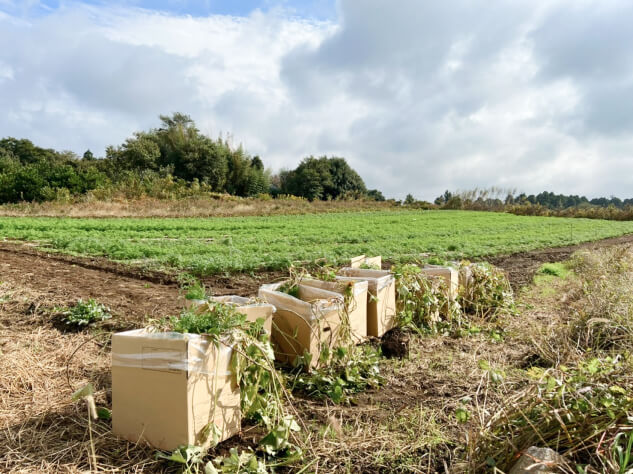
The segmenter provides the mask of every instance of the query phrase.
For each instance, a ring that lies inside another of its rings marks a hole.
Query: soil
[[[146,317],[155,318],[179,313],[185,303],[176,275],[134,267],[110,261],[103,258],[87,258],[47,253],[34,249],[31,245],[8,242],[0,242],[0,280],[10,282],[17,286],[35,289],[48,295],[39,302],[34,302],[31,312],[46,301],[67,301],[69,305],[80,298],[85,300],[93,298],[106,304],[116,316],[130,322],[142,321]],[[210,294],[217,295],[236,294],[242,296],[256,295],[259,287],[263,282],[273,281],[283,276],[283,272],[263,272],[256,275],[242,274],[210,277],[203,280]]]
[[[512,286],[515,291],[520,288],[527,285],[532,281],[535,274],[543,263],[559,262],[568,259],[575,251],[583,249],[596,249],[609,247],[617,245],[633,244],[633,234],[628,234],[619,237],[611,238],[569,246],[549,248],[545,249],[518,253],[502,256],[489,257],[487,261],[501,268],[505,271]]]

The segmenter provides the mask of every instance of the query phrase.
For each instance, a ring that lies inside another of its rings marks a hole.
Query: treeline
[[[633,206],[633,198],[623,200],[617,197],[604,198],[606,197],[595,198],[590,200],[584,196],[557,194],[545,191],[536,195],[516,194],[516,191],[493,187],[486,189],[477,189],[453,193],[447,190],[444,194],[438,197],[434,201],[436,205],[449,207],[460,206],[474,206],[481,205],[487,207],[498,207],[516,205],[538,205],[553,210],[560,210],[579,207],[589,208],[593,206],[606,208],[612,206],[618,209],[623,209]]]
[[[492,187],[490,188],[456,192],[446,191],[435,199],[434,204],[441,209],[456,209],[507,212],[519,215],[531,215],[594,218],[616,220],[633,220],[633,198],[621,199],[616,197],[588,199],[584,196],[557,194],[545,191],[536,195],[517,194],[515,190]]]
[[[260,157],[247,154],[242,147],[232,148],[227,140],[210,138],[199,131],[190,117],[179,112],[170,116],[160,116],[160,127],[137,133],[120,145],[108,147],[104,158],[96,158],[88,149],[81,158],[72,152],[39,148],[27,139],[7,138],[0,140],[0,203],[31,201],[63,200],[90,192],[101,198],[122,193],[131,197],[181,197],[194,194],[223,193],[239,196],[277,195],[284,194],[304,197],[310,200],[321,199],[363,198],[384,200],[382,194],[375,190],[368,192],[363,181],[343,158],[305,158],[295,170],[283,171],[274,177],[266,168]]]

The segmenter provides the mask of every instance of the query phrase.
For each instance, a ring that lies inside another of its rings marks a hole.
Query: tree
[[[416,201],[412,194],[407,194],[404,201],[404,205],[411,205],[415,204]]]
[[[291,194],[308,198],[309,200],[320,199],[336,199],[354,193],[366,194],[365,184],[358,174],[349,166],[344,158],[336,157],[329,158],[325,156],[318,158],[311,156],[302,160],[298,167],[294,170],[280,173],[281,192],[285,194]]]
[[[88,161],[92,161],[96,159],[94,156],[94,155],[89,149],[85,151],[82,157],[83,160]]]
[[[385,198],[381,191],[374,189],[367,191],[367,197],[376,201],[385,201]]]

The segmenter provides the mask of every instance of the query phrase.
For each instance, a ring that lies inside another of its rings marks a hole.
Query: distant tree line
[[[607,198],[603,197],[590,199],[584,196],[557,194],[545,191],[536,195],[517,194],[515,190],[509,190],[501,188],[492,187],[484,189],[475,189],[453,193],[447,190],[442,195],[437,197],[434,202],[438,206],[450,209],[471,209],[476,208],[496,210],[511,206],[538,206],[552,210],[561,210],[577,208],[589,208],[594,207],[624,209],[633,207],[633,198],[625,199],[614,197]]]
[[[361,198],[385,200],[378,190],[367,190],[362,179],[347,163],[344,158],[336,157],[305,158],[296,169],[284,171],[273,177],[259,156],[249,156],[242,147],[232,148],[227,140],[210,138],[199,131],[190,117],[179,112],[169,116],[160,116],[161,127],[136,133],[119,146],[108,146],[105,158],[96,158],[89,149],[80,157],[72,152],[40,148],[27,139],[3,138],[0,142],[0,203],[24,201],[46,201],[114,187],[150,188],[164,186],[185,188],[241,196],[273,195],[286,194],[304,197],[310,200],[321,199]]]

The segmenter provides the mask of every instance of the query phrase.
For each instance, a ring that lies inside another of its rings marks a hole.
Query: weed
[[[582,289],[582,304],[576,305],[573,319],[569,325],[568,338],[581,350],[590,349],[629,350],[633,345],[633,253],[630,248],[615,248],[591,252],[577,252],[571,260],[571,266],[579,276]]]
[[[63,316],[62,320],[68,325],[78,327],[83,327],[91,325],[97,322],[106,320],[112,318],[108,308],[93,299],[89,299],[86,303],[80,298],[73,307],[61,310]]]
[[[326,355],[326,360],[330,358],[330,363],[326,366],[316,369],[309,373],[304,372],[301,366],[289,377],[289,387],[294,391],[298,391],[310,397],[317,398],[327,398],[336,403],[350,402],[350,397],[354,394],[364,391],[369,388],[378,388],[383,382],[379,368],[380,352],[367,344],[361,346],[339,347],[332,350],[332,356]]]
[[[547,275],[562,278],[566,277],[569,273],[569,271],[563,263],[557,262],[559,263],[546,263],[542,265],[537,273],[543,275]]]
[[[633,386],[630,363],[619,357],[588,358],[573,366],[561,366],[557,369],[530,368],[527,372],[527,386],[518,392],[507,394],[507,403],[487,421],[481,437],[471,439],[471,451],[474,456],[472,467],[476,472],[486,465],[504,470],[512,466],[514,453],[534,445],[551,447],[579,465],[587,472],[604,472],[608,461],[601,446],[613,446],[619,460],[629,463],[622,445],[619,427],[630,424],[629,416],[633,407],[633,398],[629,397]],[[496,390],[506,391],[505,383],[498,383]],[[587,471],[589,465],[594,469]]]
[[[185,299],[190,300],[207,300],[207,292],[205,286],[201,283],[196,281],[186,287]]]

